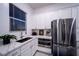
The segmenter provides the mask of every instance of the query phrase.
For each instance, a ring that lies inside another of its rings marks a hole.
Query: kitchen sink
[[[18,42],[22,43],[32,38],[30,37],[26,37],[28,38],[24,38],[20,40],[15,41]]]

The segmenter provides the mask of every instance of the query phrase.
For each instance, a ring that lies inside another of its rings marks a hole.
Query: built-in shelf
[[[51,36],[51,29],[32,29],[32,33],[34,33],[34,31],[37,35],[46,36]]]

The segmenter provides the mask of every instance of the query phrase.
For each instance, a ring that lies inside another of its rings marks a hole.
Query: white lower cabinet
[[[26,49],[26,51],[21,53],[21,56],[32,56],[31,51],[29,48],[27,51]]]
[[[36,38],[34,38],[32,42],[33,43],[32,46],[32,55],[34,55],[38,48],[38,39]]]
[[[37,49],[38,45],[38,40],[35,38],[33,39],[27,43],[16,49],[12,52],[7,55],[9,56],[33,56]]]
[[[37,41],[38,43],[37,39],[33,39],[33,40],[29,42],[29,43],[24,45],[24,46],[21,47],[21,56],[30,56],[34,55],[35,51],[36,53],[37,47]]]
[[[8,54],[7,56],[20,56],[20,48],[17,49]]]
[[[32,45],[32,41],[29,42],[21,47],[21,56],[31,56],[32,54],[32,50],[31,49]]]

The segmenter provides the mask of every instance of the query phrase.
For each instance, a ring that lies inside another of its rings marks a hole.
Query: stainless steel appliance
[[[51,23],[51,30],[52,34],[51,32],[52,37],[51,44],[51,51],[52,55],[57,56],[75,56],[76,54],[76,20],[72,18],[67,18],[65,19],[53,20]]]

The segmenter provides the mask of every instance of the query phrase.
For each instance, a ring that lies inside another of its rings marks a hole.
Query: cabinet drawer
[[[31,51],[32,53],[31,49],[26,50],[25,52],[21,53],[21,56],[32,56],[32,55]]]
[[[32,41],[34,45],[38,45],[38,41],[39,40],[35,39]]]
[[[11,53],[8,54],[8,56],[20,56],[20,49],[21,48],[17,49],[16,50],[11,52]]]
[[[31,46],[27,46],[29,47],[22,50],[21,49],[21,53],[24,53],[30,51],[28,50],[32,50],[33,46],[34,45],[29,45]]]
[[[31,43],[31,42],[24,45],[21,47],[21,51],[26,49],[30,48]]]
[[[35,46],[33,46],[32,51],[32,55],[34,55],[37,49],[37,47]]]

